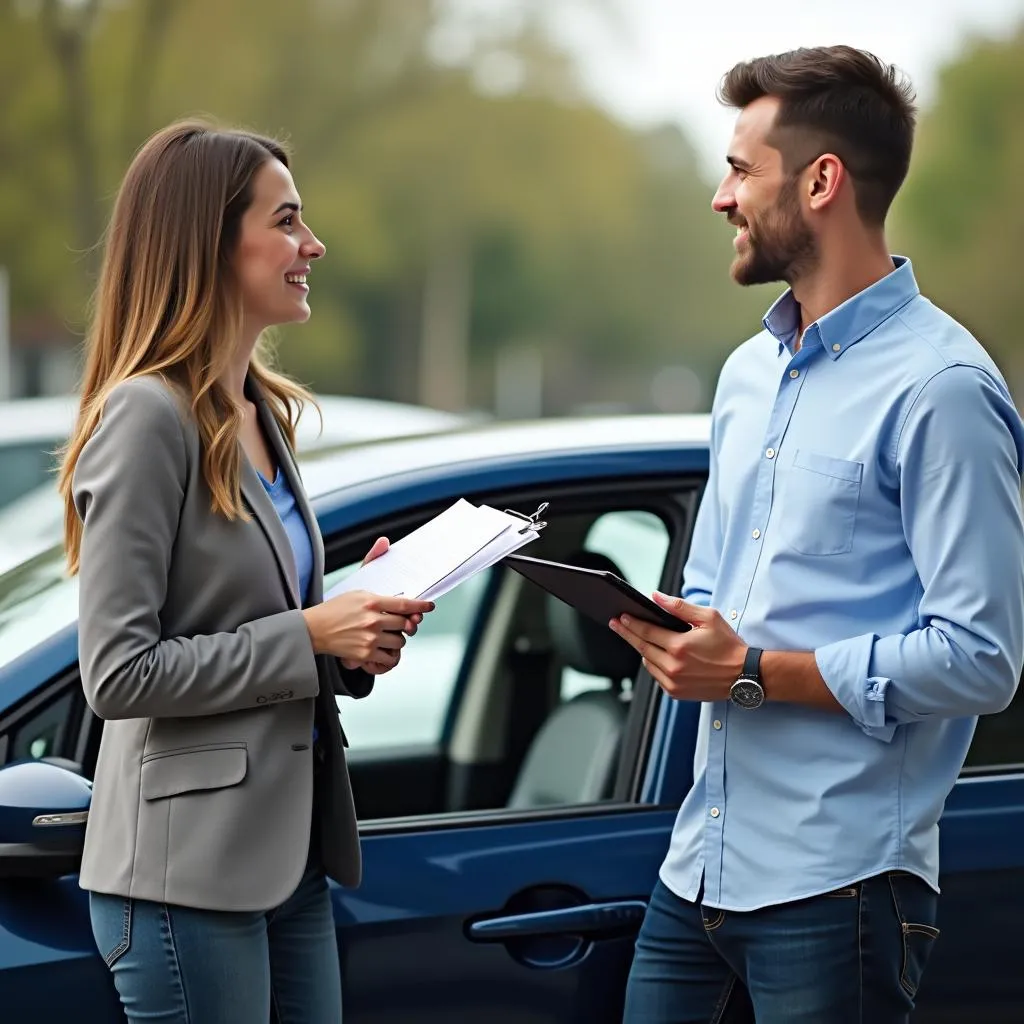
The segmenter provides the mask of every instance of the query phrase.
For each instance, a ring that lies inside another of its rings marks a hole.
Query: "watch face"
[[[752,679],[740,678],[733,685],[730,692],[730,700],[738,706],[745,709],[754,709],[760,707],[764,700],[764,692],[762,686]]]

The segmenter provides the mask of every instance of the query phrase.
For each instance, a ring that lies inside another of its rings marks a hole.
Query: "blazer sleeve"
[[[79,650],[82,681],[88,704],[101,719],[201,716],[255,708],[275,702],[315,697],[319,688],[316,661],[305,621],[300,610],[289,610],[242,624],[232,632],[163,639],[160,620],[190,466],[183,421],[171,397],[158,382],[137,378],[116,386],[107,400],[100,424],[81,452],[73,477],[73,498],[83,524],[79,597]]]

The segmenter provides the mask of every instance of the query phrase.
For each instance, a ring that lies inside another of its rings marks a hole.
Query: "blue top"
[[[1020,497],[1024,428],[998,369],[970,333],[920,295],[909,261],[897,258],[895,271],[811,325],[794,353],[800,310],[789,292],[765,316],[765,330],[733,352],[723,368],[712,412],[711,469],[683,579],[684,598],[719,610],[748,644],[773,650],[814,651],[818,668],[846,715],[770,701],[752,712],[722,702],[702,705],[693,787],[680,809],[661,879],[677,894],[693,901],[704,877],[706,903],[720,909],[747,910],[820,894],[890,869],[907,869],[938,888],[938,818],[967,754],[978,714],[1000,711],[1011,701],[1024,661],[1024,535]]]
[[[271,498],[280,519],[286,531],[292,550],[298,575],[300,600],[303,605],[307,601],[313,566],[313,551],[307,527],[286,477],[278,466],[275,480],[271,483],[258,473],[261,482]]]

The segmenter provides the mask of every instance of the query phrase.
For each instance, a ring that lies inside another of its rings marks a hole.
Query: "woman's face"
[[[246,333],[257,333],[270,325],[306,321],[310,315],[308,275],[312,261],[324,255],[325,247],[312,233],[301,217],[301,202],[289,170],[277,160],[269,159],[258,171],[253,181],[252,203],[243,215],[233,265],[241,295]]]

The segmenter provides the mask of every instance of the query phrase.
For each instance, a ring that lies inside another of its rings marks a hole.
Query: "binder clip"
[[[505,513],[525,521],[526,525],[517,532],[523,534],[531,530],[538,533],[546,527],[547,523],[539,518],[549,506],[549,502],[542,502],[533,514],[528,515],[512,509],[504,509]]]

